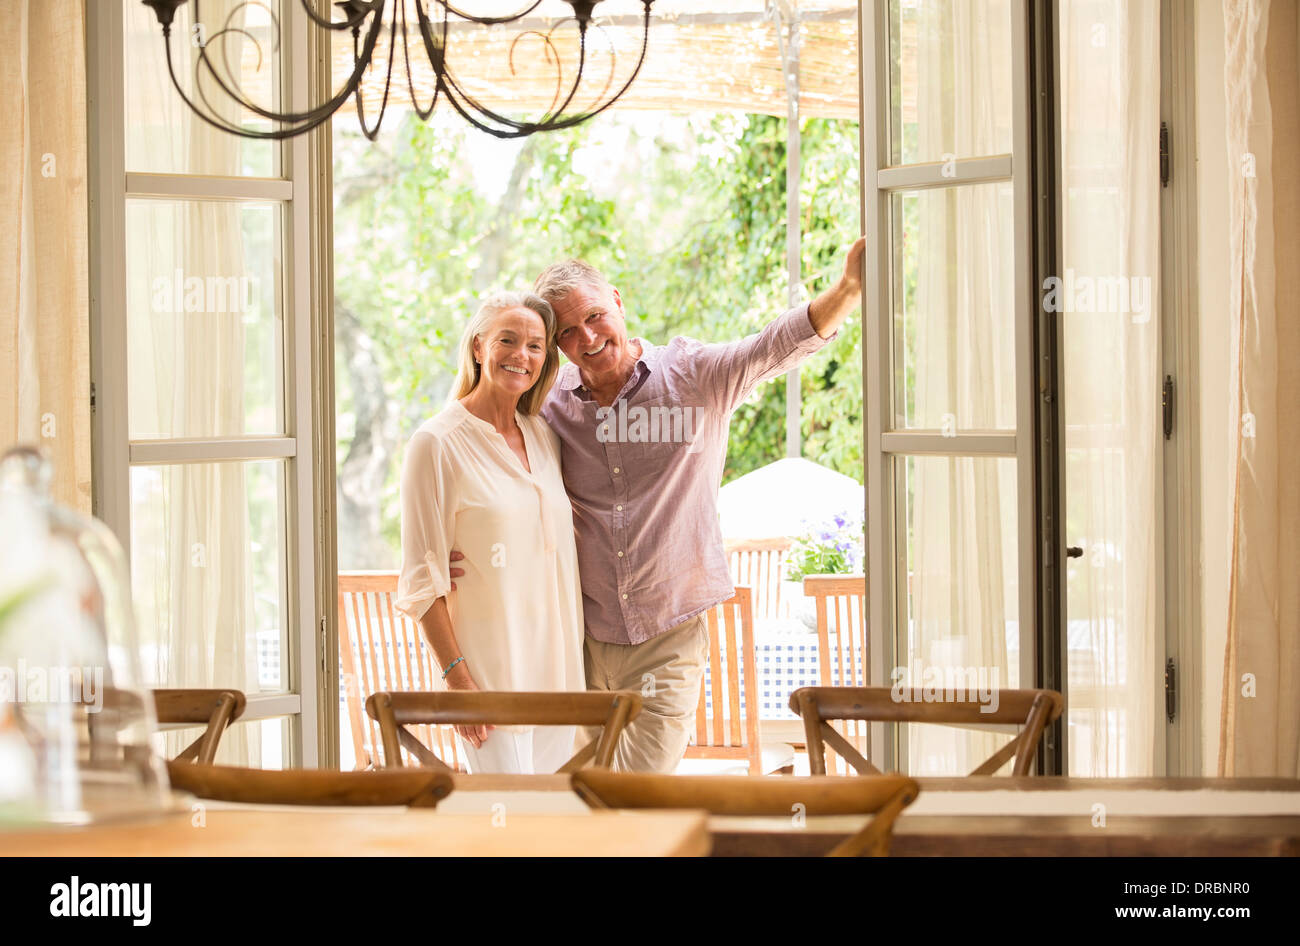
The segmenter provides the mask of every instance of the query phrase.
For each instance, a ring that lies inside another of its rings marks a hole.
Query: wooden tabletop
[[[897,821],[892,852],[898,856],[1300,856],[1300,780],[1195,778],[1161,779],[1097,779],[993,776],[974,778],[920,778],[921,796]],[[808,817],[799,827],[788,818],[710,818],[714,854],[738,856],[819,855],[862,826],[864,817]],[[456,775],[456,792],[460,806],[502,804],[516,811],[570,811],[572,798],[559,796],[551,803],[546,794],[571,792],[567,776]]]
[[[1093,825],[1089,819],[1046,816],[919,816],[904,813],[895,824],[891,856],[996,857],[1006,856],[1245,857],[1300,856],[1300,818],[1284,816],[1238,817],[1112,817],[1104,827]],[[714,855],[722,856],[820,856],[861,827],[866,818],[808,818],[803,828],[792,828],[786,819],[710,819]]]
[[[460,815],[413,809],[396,813],[350,808],[304,811],[211,809],[204,811],[204,827],[195,827],[189,810],[150,822],[0,834],[0,846],[8,856],[497,856],[701,856],[710,852],[707,818],[703,812],[593,812],[575,815],[543,815],[501,811],[488,815]]]

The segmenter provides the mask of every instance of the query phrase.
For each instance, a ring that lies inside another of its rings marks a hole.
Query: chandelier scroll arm
[[[383,93],[379,108],[378,117],[373,129],[367,128],[366,124],[364,103],[359,82],[354,92],[358,121],[365,137],[372,142],[377,138],[385,115],[388,102],[396,53],[397,15],[390,22],[389,37],[389,53]],[[366,62],[371,62],[370,56],[367,56]]]
[[[514,22],[526,16],[542,4],[542,0],[537,0],[525,9],[511,15],[495,17],[479,17],[462,11],[453,5],[447,0],[434,0],[443,7],[446,12],[467,21],[481,25],[496,25]]]

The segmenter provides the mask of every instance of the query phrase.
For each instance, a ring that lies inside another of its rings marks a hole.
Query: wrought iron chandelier
[[[408,46],[407,0],[342,0],[333,4],[343,18],[337,21],[323,16],[314,8],[320,0],[299,0],[310,23],[325,31],[351,31],[353,38],[353,69],[343,87],[326,101],[304,112],[280,112],[258,105],[245,94],[227,61],[223,63],[225,77],[208,52],[225,35],[238,33],[257,43],[247,31],[231,23],[238,4],[219,31],[212,32],[198,45],[194,87],[197,95],[188,94],[179,82],[172,54],[171,30],[177,10],[189,0],[142,0],[155,14],[161,26],[171,84],[190,109],[205,122],[227,132],[247,138],[282,140],[306,133],[328,120],[353,96],[362,132],[373,141],[378,134],[389,100],[395,62],[402,55],[411,106],[422,121],[428,119],[442,97],[472,126],[500,138],[521,138],[537,132],[572,127],[606,110],[626,92],[641,69],[647,49],[653,0],[641,0],[644,10],[640,52],[634,70],[611,96],[615,75],[613,42],[609,43],[610,68],[601,93],[585,108],[574,103],[590,60],[589,36],[601,28],[593,22],[593,10],[601,0],[563,0],[574,12],[545,33],[531,28],[518,33],[510,47],[510,69],[513,74],[515,45],[526,36],[536,37],[546,48],[546,61],[555,65],[555,94],[549,109],[534,122],[515,119],[489,108],[469,94],[448,68],[448,35],[453,19],[489,27],[519,23],[543,3],[537,0],[519,12],[504,16],[476,16],[460,9],[448,0],[413,0],[419,39],[436,83],[427,107],[418,102]],[[388,53],[381,103],[373,127],[367,124],[361,86],[386,25]],[[200,79],[204,73],[234,104],[275,124],[271,130],[248,129],[230,121],[215,110]],[[576,72],[568,84],[552,34],[572,20],[579,32]],[[200,0],[194,0],[194,23],[200,23]],[[280,25],[272,12],[271,20],[278,39]]]

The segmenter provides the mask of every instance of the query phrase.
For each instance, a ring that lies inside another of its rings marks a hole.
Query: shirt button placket
[[[613,531],[615,548],[622,567],[616,568],[617,582],[624,624],[631,639],[632,625],[629,615],[629,595],[627,589],[627,583],[630,571],[630,563],[625,554],[627,543],[626,519],[622,514],[627,498],[627,479],[621,443],[614,441],[607,443],[607,456],[610,461],[610,472],[615,502],[614,527]]]

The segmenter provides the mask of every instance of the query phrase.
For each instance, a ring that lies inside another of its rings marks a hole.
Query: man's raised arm
[[[821,293],[810,303],[809,320],[817,334],[823,339],[830,338],[839,328],[848,316],[859,304],[861,299],[863,259],[867,238],[861,237],[853,244],[847,255],[843,274],[835,284]]]

